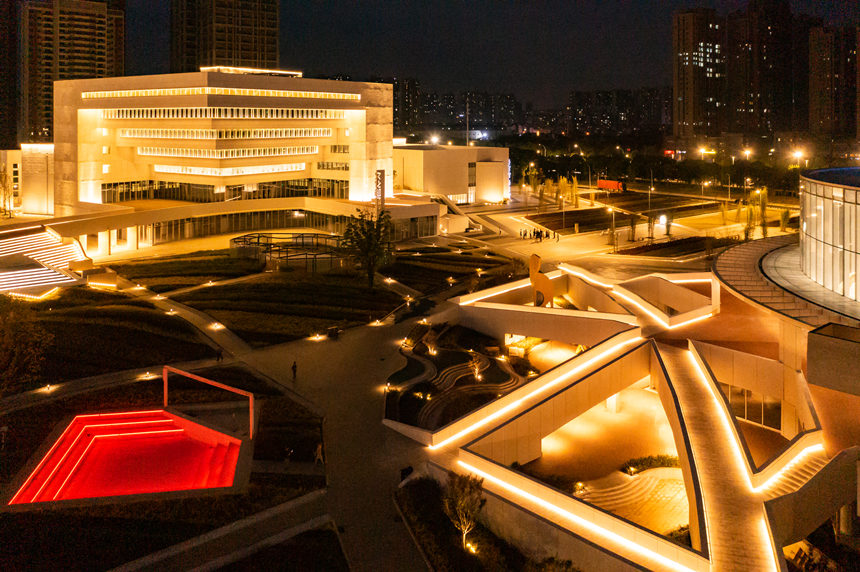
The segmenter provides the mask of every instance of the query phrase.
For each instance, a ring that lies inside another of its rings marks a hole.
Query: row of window
[[[103,119],[246,119],[344,119],[344,110],[283,108],[251,108],[229,107],[180,107],[178,108],[128,108],[106,109],[101,110]]]
[[[214,185],[194,183],[145,180],[101,184],[102,203],[116,203],[134,200],[157,199],[175,200],[200,203],[277,198],[304,197],[316,197],[340,199],[348,199],[350,181],[315,178],[311,179],[305,178],[237,185]]]
[[[160,165],[153,165],[154,172],[177,174],[205,176],[229,176],[292,172],[302,171],[306,168],[306,163],[292,163],[288,164],[265,165],[221,168],[200,167],[192,166]]]
[[[349,145],[331,145],[330,148],[331,153],[345,154],[349,153]]]
[[[828,289],[852,299],[858,299],[857,277],[856,273],[860,263],[860,205],[854,203],[858,194],[855,190],[805,181],[800,200],[801,212],[801,270],[811,279]]]
[[[349,171],[349,163],[345,162],[317,162],[317,169],[322,170],[345,171]]]
[[[132,138],[212,140],[219,139],[255,139],[294,138],[331,137],[333,130],[329,128],[285,128],[263,129],[163,129],[135,128],[119,129],[120,137]]]
[[[198,95],[258,96],[267,97],[296,98],[361,101],[360,94],[352,93],[323,92],[309,91],[258,89],[218,87],[207,86],[207,87],[170,88],[150,89],[141,89],[83,92],[81,95],[82,99],[92,99],[138,97],[169,96]]]
[[[289,147],[248,148],[230,149],[206,149],[184,148],[142,147],[137,148],[138,155],[147,156],[180,157],[215,159],[224,159],[281,156],[290,156],[316,154],[319,150],[319,146],[294,146]]]

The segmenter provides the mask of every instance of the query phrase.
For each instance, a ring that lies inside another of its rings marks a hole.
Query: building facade
[[[384,84],[305,79],[299,73],[215,67],[194,73],[64,81],[55,85],[54,215],[63,216],[85,215],[80,219],[51,225],[62,235],[79,238],[88,253],[97,256],[122,248],[132,248],[197,237],[245,231],[302,227],[341,233],[348,217],[374,200],[378,173],[383,176],[385,195],[392,196],[392,87]],[[436,234],[444,207],[435,203],[399,201],[390,204],[396,239]]]
[[[194,72],[205,66],[227,66],[269,69],[277,69],[279,65],[279,0],[171,0],[171,73]]]
[[[812,134],[827,137],[852,137],[856,132],[857,94],[857,45],[858,27],[835,28],[827,27],[816,27],[810,31],[809,48],[809,129]]]
[[[443,195],[455,204],[482,203],[497,203],[510,198],[510,168],[508,148],[492,147],[439,145],[402,145],[395,146],[393,154],[395,188],[403,192],[432,195]]]
[[[20,88],[18,142],[48,142],[52,140],[54,82],[61,80],[121,76],[124,72],[124,47],[125,41],[123,1],[104,2],[77,0],[25,0],[20,4],[18,30],[20,34],[18,57],[18,84]]]
[[[675,138],[691,138],[707,135],[715,135],[720,132],[723,107],[723,70],[724,66],[722,21],[712,9],[692,9],[676,12],[673,17],[673,134]]]
[[[801,210],[800,249],[802,273],[827,289],[853,300],[860,298],[857,286],[857,271],[860,266],[860,227],[858,223],[860,208],[860,169],[856,168],[819,169],[805,173],[801,182],[800,200]]]

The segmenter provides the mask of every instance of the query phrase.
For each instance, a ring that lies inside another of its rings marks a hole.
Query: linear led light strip
[[[73,279],[62,275],[53,274],[52,276],[47,276],[41,279],[34,279],[12,282],[0,283],[0,291],[5,290],[14,290],[42,286],[49,286],[55,284],[70,282],[74,281]]]
[[[169,434],[184,433],[184,429],[178,429],[156,430],[152,431],[133,433],[124,433],[97,435],[92,438],[84,451],[79,457],[76,463],[54,495],[52,500],[56,500],[82,462],[97,439],[123,437],[147,435],[164,435]]]
[[[459,459],[458,464],[468,471],[478,475],[484,479],[541,507],[559,516],[593,532],[614,543],[619,544],[647,558],[652,559],[669,568],[682,571],[693,570],[637,543],[627,538],[622,535],[606,529],[551,503],[548,501],[512,485]]]
[[[630,297],[617,290],[613,290],[613,293],[621,297],[630,303],[636,306],[661,324],[667,329],[675,329],[709,318],[713,316],[713,312],[700,316],[691,319],[678,324],[671,325],[661,317]]]
[[[737,465],[737,469],[746,476],[748,486],[752,490],[752,484],[750,478],[749,469],[746,461],[743,457],[740,450],[736,434],[735,434],[718,397],[715,393],[711,383],[692,351],[688,350],[687,353],[688,357],[698,374],[701,381],[706,387],[718,410],[722,425],[725,432],[728,437],[727,441],[729,442]]]
[[[793,459],[784,466],[775,474],[762,484],[752,490],[757,493],[769,488],[776,484],[776,480],[782,477],[787,472],[792,469],[801,462],[808,456],[816,452],[823,451],[825,447],[820,443],[808,447],[799,452]]]
[[[500,291],[496,291],[488,293],[486,295],[475,298],[462,303],[461,305],[464,306],[472,304],[488,298],[498,296],[505,293],[524,288],[530,285],[529,283],[525,283],[517,286],[510,287],[506,289]]]
[[[605,288],[612,289],[614,285],[610,284],[603,283],[585,274],[565,267],[561,267],[560,269],[568,273],[576,276],[588,282]]]
[[[432,450],[438,449],[466,435],[513,410],[524,402],[554,387],[606,357],[626,346],[642,341],[643,337],[638,337],[620,343],[589,359],[556,379],[536,389],[523,397],[516,400],[495,412],[487,416],[437,444],[428,446]]]
[[[7,292],[8,295],[16,298],[20,298],[26,300],[34,301],[41,300],[45,298],[49,297],[58,291],[60,287],[55,287],[48,291],[47,291],[40,295],[34,295],[17,292]]]
[[[53,478],[56,473],[63,464],[80,439],[88,429],[100,427],[125,426],[145,424],[156,423],[172,422],[172,419],[162,419],[158,420],[152,420],[136,422],[107,423],[88,425],[84,425],[71,444],[66,450],[61,458],[56,464],[50,473],[45,479],[42,485],[32,498],[37,498]]]

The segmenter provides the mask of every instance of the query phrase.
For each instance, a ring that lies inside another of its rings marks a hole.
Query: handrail
[[[171,366],[165,365],[163,368],[163,406],[168,407],[168,372],[173,372],[191,379],[229,391],[249,398],[249,439],[253,439],[254,415],[254,397],[253,393],[239,389],[178,369]]]

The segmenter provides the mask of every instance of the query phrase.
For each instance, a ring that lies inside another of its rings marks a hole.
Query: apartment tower
[[[277,69],[279,65],[278,37],[279,31],[279,0],[171,0],[171,72],[176,73],[198,71],[200,67],[215,66],[226,66],[265,69]]]
[[[53,82],[61,80],[111,77],[124,75],[125,47],[124,0],[96,1],[72,0],[22,0],[17,11],[19,41],[17,77],[20,94],[18,101],[18,142],[51,141],[53,136]]]
[[[721,128],[723,69],[724,63],[722,47],[722,23],[712,9],[693,9],[676,12],[673,17],[673,135],[682,140],[704,135],[717,135]]]

